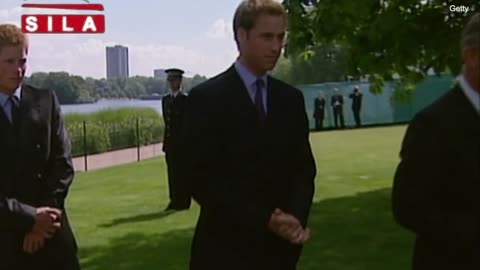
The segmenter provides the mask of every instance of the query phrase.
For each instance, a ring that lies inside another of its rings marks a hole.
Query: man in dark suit
[[[165,126],[163,145],[167,165],[168,181],[170,201],[165,211],[176,210],[185,210],[190,207],[191,195],[188,186],[182,180],[181,174],[182,166],[180,148],[180,140],[183,118],[187,97],[182,91],[181,86],[184,71],[179,69],[174,68],[165,70],[167,74],[167,80],[169,84],[170,94],[166,95],[162,100],[162,109]]]
[[[454,88],[415,116],[409,126],[405,136],[400,154],[401,160],[395,175],[393,190],[393,211],[396,221],[416,235],[412,270],[450,270],[454,269],[469,270],[480,269],[480,125],[480,16],[478,12],[469,22],[464,30],[462,42],[463,46],[464,66],[463,72]]]
[[[334,90],[334,94],[331,98],[331,105],[333,109],[334,116],[334,120],[335,128],[338,128],[339,120],[341,128],[345,128],[344,122],[343,109],[343,97],[339,92],[339,91],[336,87]]]
[[[34,269],[67,270],[80,269],[76,254],[77,248],[75,239],[69,224],[65,208],[65,199],[74,176],[74,172],[70,154],[70,142],[65,130],[59,104],[54,92],[47,90],[42,90],[22,84],[27,62],[28,43],[26,38],[19,28],[13,25],[4,24],[0,26],[0,150],[0,235],[0,253],[1,258],[0,269]]]
[[[360,114],[362,102],[362,97],[363,97],[362,93],[360,93],[358,85],[357,87],[356,85],[352,93],[349,96],[351,100],[352,98],[352,110],[354,115],[354,119],[356,124],[356,128],[361,127],[361,119]]]
[[[314,110],[315,128],[318,132],[319,131],[323,129],[323,124],[325,108],[325,100],[324,93],[320,92],[319,96],[314,100]]]
[[[285,13],[282,5],[273,0],[248,0],[242,2],[236,10],[233,22],[235,37],[240,54],[234,65],[224,72],[191,90],[187,104],[184,135],[185,165],[186,178],[193,184],[193,197],[200,205],[201,209],[192,245],[190,269],[229,270],[242,269],[265,269],[294,270],[300,254],[302,245],[309,237],[307,222],[314,192],[315,164],[309,142],[309,127],[302,93],[293,87],[266,74],[274,67],[281,53],[285,30]]]

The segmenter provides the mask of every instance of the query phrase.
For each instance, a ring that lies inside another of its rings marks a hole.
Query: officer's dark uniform
[[[182,167],[180,149],[181,145],[180,140],[182,125],[182,120],[187,98],[187,96],[179,89],[175,92],[172,88],[172,92],[168,95],[164,96],[162,100],[162,108],[165,125],[163,147],[163,151],[165,152],[167,167],[170,202],[166,210],[184,210],[190,208],[191,198],[188,185],[182,181],[181,173]],[[170,85],[170,88],[175,87],[175,84],[180,85],[182,79],[183,71],[179,69],[168,69],[165,71],[167,74],[167,79]]]
[[[353,112],[356,125],[356,127],[360,127],[361,125],[361,119],[360,114],[362,103],[362,93],[360,93],[358,87],[355,87],[353,93],[349,96],[352,100],[352,110]]]

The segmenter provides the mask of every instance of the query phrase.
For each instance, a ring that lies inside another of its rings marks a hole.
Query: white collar
[[[174,97],[174,98],[178,96],[176,95],[179,95],[182,91],[181,87],[179,90],[174,93],[174,92],[170,90],[170,95]]]

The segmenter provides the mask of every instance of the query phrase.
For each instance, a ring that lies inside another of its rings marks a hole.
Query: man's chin
[[[276,61],[275,63],[267,65],[265,69],[268,71],[270,71],[274,69],[276,64]]]
[[[14,82],[7,84],[0,88],[4,92],[13,93],[19,86],[20,88],[21,82],[21,81],[17,82]]]

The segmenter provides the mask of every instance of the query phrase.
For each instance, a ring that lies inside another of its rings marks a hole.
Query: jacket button
[[[39,149],[40,149],[40,144],[36,144],[36,148]]]
[[[37,174],[37,179],[40,180],[42,178],[42,174],[40,173]]]

